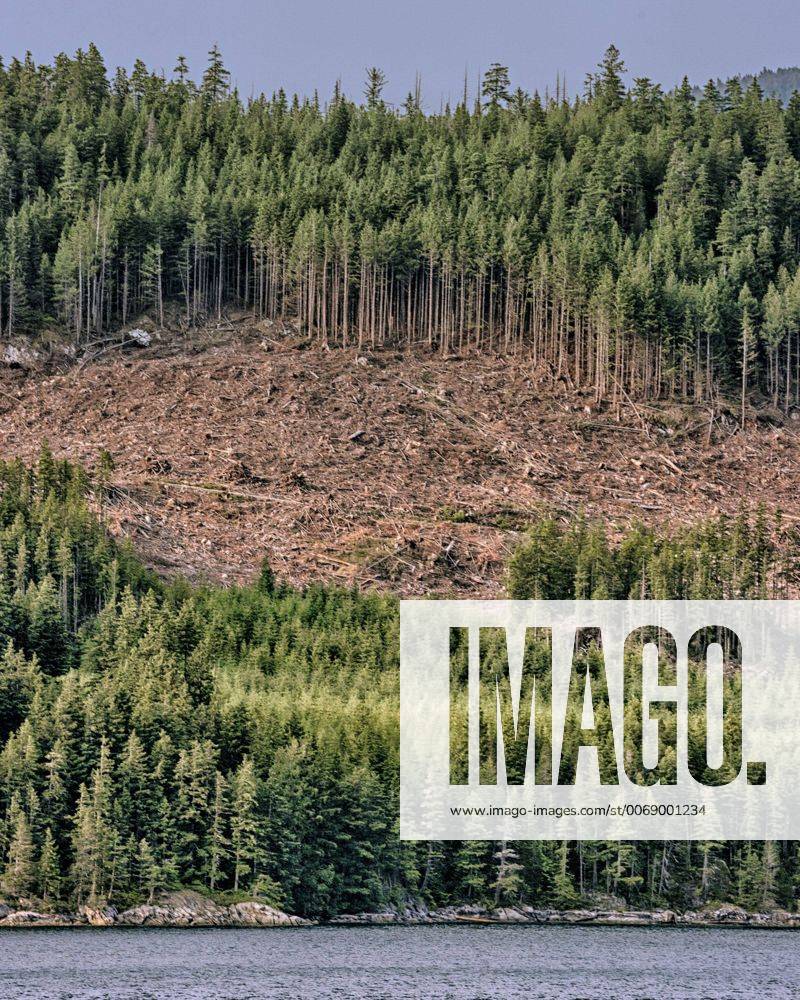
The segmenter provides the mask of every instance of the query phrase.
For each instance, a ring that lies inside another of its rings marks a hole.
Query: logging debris
[[[32,458],[46,437],[55,453],[94,467],[103,448],[112,454],[116,467],[105,513],[114,532],[131,537],[143,557],[159,571],[221,581],[251,580],[265,554],[278,575],[297,585],[323,579],[416,595],[434,592],[459,596],[502,596],[505,564],[525,525],[541,514],[600,517],[612,532],[637,520],[673,526],[763,503],[770,512],[781,507],[789,521],[800,519],[800,455],[796,420],[754,420],[745,431],[738,430],[734,413],[677,403],[623,402],[621,417],[520,356],[503,358],[488,355],[445,358],[426,352],[322,350],[297,335],[238,323],[170,342],[162,338],[135,352],[112,352],[58,372],[0,369],[0,456]]]

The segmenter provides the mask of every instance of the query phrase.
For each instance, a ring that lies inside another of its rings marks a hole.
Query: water
[[[521,998],[537,1000],[560,998],[611,998],[621,1000],[708,998],[712,1000],[800,997],[800,937],[796,931],[760,931],[732,929],[424,926],[420,927],[198,930],[136,929],[7,930],[0,932],[0,995],[3,1000],[117,998],[192,1000],[245,1000],[264,997],[293,998]]]

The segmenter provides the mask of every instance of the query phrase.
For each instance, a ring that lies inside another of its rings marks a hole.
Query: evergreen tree
[[[38,891],[45,905],[49,906],[53,901],[59,899],[61,880],[61,864],[55,839],[49,826],[45,829],[37,865],[37,881]]]
[[[214,104],[223,97],[227,90],[230,77],[229,71],[225,68],[219,48],[215,43],[208,53],[208,65],[203,76],[201,92]]]
[[[102,903],[125,907],[179,886],[202,885],[215,893],[244,892],[303,915],[322,916],[402,905],[413,895],[434,906],[470,902],[486,905],[576,906],[583,898],[612,897],[634,907],[694,908],[708,900],[736,901],[752,909],[795,908],[800,861],[795,843],[574,842],[401,844],[397,838],[397,601],[388,596],[319,586],[296,592],[265,571],[253,585],[224,588],[159,583],[109,537],[88,510],[89,478],[45,449],[34,469],[13,461],[0,463],[0,628],[5,643],[0,665],[0,883],[13,898],[38,894],[49,909]],[[576,598],[759,599],[797,586],[796,528],[761,512],[752,517],[720,518],[669,531],[641,526],[621,534],[586,520],[536,522],[523,538],[510,566],[509,585],[514,597]],[[34,600],[49,579],[53,611],[40,621],[38,648],[51,650],[47,672],[21,647]],[[67,566],[70,629],[60,653],[49,638],[65,636],[61,576]],[[692,712],[704,706],[704,687],[691,669],[688,702]],[[567,751],[578,739],[582,714],[571,711],[564,736]],[[600,754],[608,751],[614,734],[601,711],[597,728]],[[599,673],[599,648],[580,647],[590,673]],[[789,307],[794,279],[782,279],[773,287]],[[734,306],[717,284],[713,294],[722,312]],[[537,654],[536,671],[548,670],[549,654],[545,644]],[[697,734],[691,730],[690,751],[699,757]]]
[[[375,110],[381,105],[381,95],[386,83],[386,78],[384,73],[376,67],[372,67],[367,70],[367,77],[365,89],[365,96],[368,108]]]
[[[218,770],[215,776],[215,785],[210,837],[210,843],[208,867],[208,880],[209,888],[213,892],[224,878],[224,868],[229,857],[230,840],[226,835],[228,823],[228,806],[227,802],[228,786],[225,778]],[[241,844],[241,831],[238,838]]]
[[[500,845],[498,851],[493,855],[496,863],[496,876],[491,886],[494,890],[494,900],[495,906],[513,904],[517,899],[523,883],[521,873],[523,868],[518,862],[518,856],[515,850],[504,841]]]
[[[496,62],[491,64],[484,76],[482,87],[482,93],[491,108],[497,108],[501,102],[507,103],[510,101],[509,86],[510,85],[508,68]]]
[[[35,851],[28,817],[18,803],[14,802],[10,811],[9,826],[12,832],[7,855],[6,863],[2,878],[2,885],[5,892],[18,897],[25,896],[31,893],[35,885],[36,871],[34,856]]]
[[[233,885],[234,891],[238,891],[240,887],[251,886],[257,875],[262,853],[259,843],[258,786],[252,760],[246,756],[233,777],[232,788],[231,846],[234,880]]]

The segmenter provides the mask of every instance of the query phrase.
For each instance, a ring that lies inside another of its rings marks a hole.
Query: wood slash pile
[[[322,580],[388,589],[407,595],[502,596],[505,564],[522,528],[538,514],[600,516],[613,532],[639,519],[674,525],[722,512],[733,514],[763,502],[770,511],[780,507],[788,521],[800,521],[800,422],[757,420],[743,433],[729,416],[687,404],[627,405],[619,417],[546,373],[535,371],[528,358],[465,357],[320,349],[291,335],[241,324],[209,344],[198,334],[190,345],[156,343],[145,349],[113,353],[58,373],[7,369],[0,373],[0,456],[32,458],[45,437],[55,452],[94,467],[103,448],[116,461],[109,516],[113,531],[131,537],[143,557],[159,571],[221,581],[249,580],[266,554],[278,575],[297,585]]]

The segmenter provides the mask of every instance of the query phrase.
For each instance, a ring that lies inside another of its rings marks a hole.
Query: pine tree
[[[141,270],[142,281],[146,297],[145,303],[155,305],[157,311],[159,326],[164,327],[163,273],[163,251],[160,241],[147,245],[142,259]]]
[[[66,218],[72,222],[77,216],[82,201],[81,166],[77,150],[74,144],[69,141],[64,148],[59,190],[60,199]]]
[[[509,88],[510,84],[508,68],[496,62],[491,64],[484,76],[482,87],[482,94],[492,109],[497,108],[501,102],[508,103],[510,99]]]
[[[494,856],[497,866],[496,878],[490,887],[494,889],[494,898],[495,906],[512,904],[516,901],[522,887],[522,867],[518,862],[517,852],[503,840]]]
[[[601,62],[598,67],[596,94],[604,111],[613,111],[620,107],[624,93],[624,87],[622,75],[625,71],[625,66],[620,53],[616,46],[612,44],[607,49]]]
[[[740,419],[741,425],[744,429],[746,419],[746,405],[748,392],[750,372],[752,366],[755,347],[755,333],[754,322],[755,300],[747,284],[744,284],[739,297],[739,306],[741,314],[741,333],[740,337],[741,351],[741,396]]]
[[[224,867],[229,857],[231,842],[226,834],[228,825],[228,805],[227,801],[228,785],[224,776],[217,770],[215,777],[214,802],[213,800],[208,867],[208,883],[212,894],[224,879]]]
[[[558,908],[569,909],[577,902],[578,898],[571,875],[568,869],[569,851],[568,842],[561,840],[556,851],[557,868],[553,882],[553,901]]]
[[[252,761],[249,757],[245,757],[232,779],[231,842],[233,863],[234,891],[238,891],[241,886],[251,885],[257,874],[262,855],[259,843],[258,785]]]
[[[211,848],[208,831],[212,813],[212,797],[215,780],[216,750],[209,741],[195,740],[187,749],[180,752],[175,771],[178,786],[174,817],[175,827],[173,847],[180,869],[188,880],[201,880],[207,866]]]
[[[3,890],[13,896],[22,897],[31,893],[35,885],[36,869],[34,858],[34,846],[29,821],[24,811],[17,802],[12,802],[9,823],[12,833],[5,866],[2,877]]]
[[[46,826],[37,864],[37,881],[38,891],[46,907],[58,899],[61,883],[61,863],[55,839],[50,826]]]
[[[138,854],[136,864],[138,875],[139,891],[148,904],[152,904],[156,893],[162,884],[162,870],[147,840],[143,838],[138,845]]]
[[[202,93],[215,103],[222,99],[227,89],[230,77],[229,71],[225,68],[218,45],[214,44],[208,53],[208,65],[202,79]]]
[[[459,891],[467,901],[480,900],[486,890],[486,879],[485,870],[487,855],[487,843],[472,841],[466,841],[459,846],[454,859],[454,868]]]
[[[381,96],[386,83],[386,78],[384,73],[376,67],[372,67],[367,70],[367,76],[365,88],[365,97],[367,101],[367,106],[374,110],[382,105]]]
[[[173,72],[178,78],[180,84],[185,85],[189,75],[189,68],[185,56],[179,55]]]

